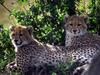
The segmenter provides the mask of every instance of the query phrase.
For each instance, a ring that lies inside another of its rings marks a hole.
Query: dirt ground
[[[8,26],[12,24],[13,24],[13,23],[10,18],[10,16],[9,18],[10,12],[5,9],[1,4],[0,7],[0,24],[2,24]],[[16,2],[16,0],[5,0],[4,5],[6,7],[10,10],[12,10],[12,9]]]

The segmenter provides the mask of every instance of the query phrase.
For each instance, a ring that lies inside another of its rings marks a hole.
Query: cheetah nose
[[[14,40],[16,42],[19,40]]]
[[[77,30],[73,30],[73,31],[75,34]]]

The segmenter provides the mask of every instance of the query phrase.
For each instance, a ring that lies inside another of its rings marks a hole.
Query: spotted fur
[[[8,65],[8,67],[15,66],[13,67],[17,67],[17,69],[18,69],[23,73],[27,72],[28,71],[28,67],[30,67],[37,66],[35,67],[46,65],[44,64],[55,66],[60,63],[63,62],[63,63],[67,63],[67,61],[72,60],[73,62],[80,61],[78,62],[83,62],[83,61],[88,59],[89,58],[91,59],[96,53],[97,52],[99,51],[97,46],[93,47],[90,45],[89,44],[86,48],[85,46],[87,45],[77,45],[74,47],[75,46],[69,47],[67,47],[67,48],[63,46],[55,46],[47,44],[44,44],[36,40],[32,35],[32,27],[28,26],[29,27],[23,26],[14,26],[9,29],[11,30],[10,37],[15,48],[16,56],[14,64],[15,62],[15,64]]]
[[[65,63],[67,59],[65,56],[65,52],[63,51],[65,51],[63,45],[62,47],[60,46],[55,46],[47,44],[44,44],[39,42],[35,39],[34,38],[32,35],[32,27],[28,26],[29,27],[23,26],[14,26],[10,28],[11,32],[10,37],[15,48],[16,56],[16,58],[15,63],[17,68],[23,73],[27,72],[28,71],[28,67],[36,66],[36,67],[45,65],[46,64],[54,66],[62,62]]]
[[[80,59],[85,62],[91,63],[91,61],[95,56],[96,55],[99,53],[100,49],[100,36],[96,35],[97,34],[88,33],[87,30],[87,26],[85,22],[86,17],[73,15],[74,16],[70,16],[66,18],[65,16],[65,23],[64,27],[65,27],[66,36],[65,39],[66,37],[65,42],[65,47],[67,48],[69,47],[70,49],[68,50],[72,50],[73,47],[75,51],[74,55],[77,56],[77,60],[78,59],[82,58]]]

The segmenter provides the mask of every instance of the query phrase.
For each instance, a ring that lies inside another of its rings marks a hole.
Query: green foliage
[[[75,64],[71,61],[66,62],[68,63],[62,63],[64,62],[59,63],[54,69],[54,67],[51,69],[50,70],[51,75],[71,75],[72,73],[70,72],[74,70],[72,69],[75,69],[75,66],[72,66],[77,64]],[[50,68],[49,66],[48,69]]]
[[[98,9],[100,6],[100,1],[98,0],[90,0],[89,5],[90,13],[88,14],[89,16],[89,23],[91,24],[90,31],[94,33],[96,33],[100,35],[100,15],[99,11],[100,9]]]
[[[27,12],[20,11],[16,11],[12,12],[12,16],[13,15],[16,17],[17,21],[23,25],[32,25],[34,29],[33,30],[34,36],[40,41],[53,44],[62,44],[64,42],[64,38],[63,33],[64,35],[63,31],[64,32],[62,24],[63,24],[63,18],[66,12],[67,8],[66,1],[64,0],[63,2],[62,0],[56,1],[55,0],[53,1],[49,0],[51,1],[46,1],[45,3],[45,0],[41,1],[43,0],[39,1],[38,1],[30,7],[30,10],[25,11]]]
[[[9,61],[11,61],[11,60],[14,56],[14,51],[12,46],[11,41],[9,37],[9,32],[7,28],[5,28],[1,25],[0,24],[0,28],[2,28],[2,31],[0,33],[0,71],[4,69],[4,68]]]
[[[21,3],[26,2],[27,4],[28,0],[16,0]]]
[[[59,71],[63,74],[61,75],[65,75],[69,73],[69,70],[68,70],[71,66],[73,63],[70,61],[65,64],[64,63],[60,63],[57,67],[57,71]]]
[[[26,5],[28,2],[28,0],[17,0],[17,2],[21,5]]]

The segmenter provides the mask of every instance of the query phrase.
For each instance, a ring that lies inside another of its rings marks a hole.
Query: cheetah
[[[86,18],[87,17],[82,16],[78,16],[75,15],[67,17],[65,15],[65,21],[64,19],[65,22],[64,27],[66,35],[65,40],[65,44],[66,48],[68,46],[81,45],[79,46],[84,45],[88,45],[92,46],[93,45],[98,45],[96,46],[100,47],[100,36],[96,35],[97,34],[88,33],[87,30],[87,26],[85,22]]]
[[[57,64],[62,63],[66,63],[70,60],[72,60],[74,62],[78,61],[82,62],[84,60],[88,60],[84,58],[89,58],[93,57],[96,53],[98,50],[99,52],[98,48],[90,47],[87,46],[87,47],[82,46],[78,48],[77,47],[77,51],[74,47],[69,47],[67,48],[63,46],[55,46],[47,44],[44,44],[36,40],[32,34],[33,34],[32,31],[32,27],[28,26],[13,26],[10,28],[11,34],[10,32],[10,37],[15,48],[16,56],[15,61],[10,63],[12,64],[7,67],[12,66],[14,66],[11,68],[16,67],[21,71],[23,75],[27,72],[29,67],[33,67],[35,66],[37,67],[45,65],[45,64],[50,65],[56,66]],[[91,53],[89,51],[90,48],[92,52]],[[95,54],[92,56],[90,55]],[[88,53],[90,53],[91,54],[87,54]],[[85,52],[87,51],[87,53]]]
[[[86,21],[86,17],[84,16],[77,16],[75,15],[67,17],[65,16],[64,22],[65,21],[64,27],[66,35],[65,40],[65,47],[68,48],[69,47],[71,51],[72,49],[71,50],[72,46],[76,51],[76,52],[80,52],[74,56],[79,55],[80,55],[78,58],[82,57],[82,61],[86,62],[91,63],[91,61],[95,56],[96,55],[99,53],[100,49],[100,36],[99,36],[95,34],[89,33],[87,30],[87,26],[85,22]],[[77,50],[82,49],[81,51],[84,53],[79,53],[81,52]],[[82,47],[83,45],[83,49]],[[88,56],[90,57],[87,57]]]
[[[23,75],[25,75],[25,74],[28,70],[29,67],[33,67],[35,66],[37,67],[42,66],[46,64],[54,66],[62,62],[65,63],[66,63],[67,57],[65,56],[64,47],[62,46],[55,46],[47,44],[44,44],[38,41],[33,37],[32,32],[32,27],[30,26],[22,26],[18,25],[20,26],[14,26],[10,27],[10,31],[11,31],[10,37],[15,48],[16,56],[15,61],[11,63],[11,67],[13,64],[13,67],[17,67],[18,71],[19,69],[20,71]]]

